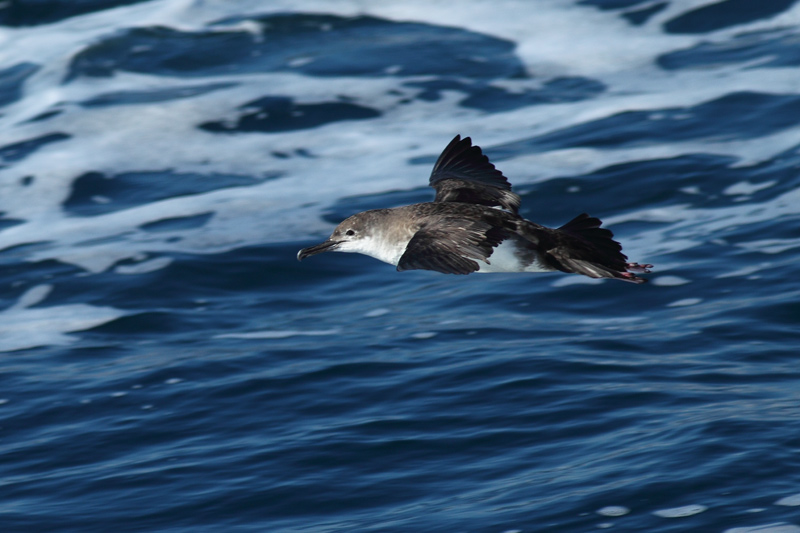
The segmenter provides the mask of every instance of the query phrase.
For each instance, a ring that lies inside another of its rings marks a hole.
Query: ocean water
[[[0,531],[562,532],[619,531],[800,533],[800,26],[800,3],[790,0],[390,0],[154,0],[0,1]],[[455,134],[472,137],[513,182],[528,219],[554,227],[585,211],[605,220],[632,260],[656,265],[645,286],[561,274],[448,276],[426,271],[403,272],[364,256],[325,253],[298,264],[295,252],[326,237],[336,222],[357,211],[432,199],[427,181],[432,161]]]

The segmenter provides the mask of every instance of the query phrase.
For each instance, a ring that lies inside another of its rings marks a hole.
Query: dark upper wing
[[[423,269],[455,274],[467,274],[479,270],[479,265],[473,259],[487,260],[493,250],[508,234],[507,230],[499,228],[480,220],[450,219],[440,219],[434,224],[424,226],[412,237],[398,263],[397,271]]]
[[[503,174],[491,163],[478,146],[473,146],[469,137],[462,139],[458,134],[447,146],[437,160],[432,171],[429,184],[436,189],[435,202],[462,202],[502,208],[517,214],[520,203],[520,197],[511,191],[511,185]]]

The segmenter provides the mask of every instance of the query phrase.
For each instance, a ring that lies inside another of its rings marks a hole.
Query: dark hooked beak
[[[307,257],[327,251],[331,251],[336,249],[336,247],[340,244],[339,241],[327,240],[319,244],[306,248],[302,249],[298,252],[297,257],[298,261],[301,261]]]

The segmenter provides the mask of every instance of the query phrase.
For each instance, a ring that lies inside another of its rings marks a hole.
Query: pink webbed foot
[[[654,266],[651,264],[641,264],[633,262],[634,263],[627,263],[626,268],[629,272],[642,273],[649,273],[652,271],[648,270]]]
[[[639,284],[644,283],[648,280],[641,278],[630,272],[621,272],[617,277],[621,280],[635,283]]]

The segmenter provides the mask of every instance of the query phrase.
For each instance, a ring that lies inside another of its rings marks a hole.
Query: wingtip
[[[447,146],[443,152],[447,152],[448,149],[452,149],[453,147],[466,141],[470,147],[471,145],[471,140],[468,136],[462,139],[461,134],[457,134],[450,142]]]

